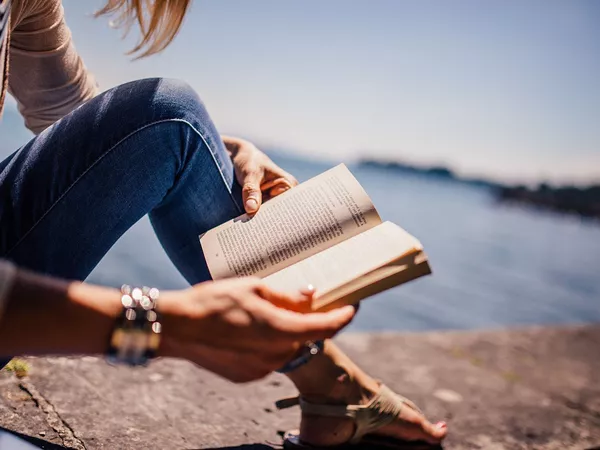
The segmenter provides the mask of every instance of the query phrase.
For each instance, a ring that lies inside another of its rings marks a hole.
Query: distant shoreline
[[[503,202],[515,202],[534,206],[567,214],[574,214],[584,217],[600,219],[600,184],[581,187],[573,186],[552,186],[546,183],[541,183],[533,188],[522,185],[508,185],[481,178],[462,177],[458,175],[449,168],[441,165],[431,166],[418,166],[404,162],[396,161],[386,161],[364,158],[358,161],[359,166],[380,168],[405,173],[416,174],[490,189],[497,200]]]

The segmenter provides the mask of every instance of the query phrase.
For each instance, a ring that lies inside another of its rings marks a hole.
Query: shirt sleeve
[[[10,293],[15,278],[16,272],[16,267],[11,263],[7,261],[0,260],[0,320],[1,320],[4,310],[5,305],[7,301],[8,294]]]
[[[84,65],[73,44],[70,30],[65,23],[63,6],[60,0],[23,0],[13,3],[13,15],[11,36],[8,90],[16,98],[20,112],[25,119],[26,126],[32,131],[37,134],[97,94],[97,84]]]

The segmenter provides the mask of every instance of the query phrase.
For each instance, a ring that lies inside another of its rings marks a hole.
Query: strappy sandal
[[[301,407],[302,412],[312,415],[332,417],[347,417],[353,419],[355,423],[355,430],[353,436],[347,443],[333,447],[318,447],[305,443],[300,440],[299,432],[295,430],[284,433],[284,449],[303,450],[316,450],[320,448],[329,450],[350,449],[360,447],[364,448],[409,449],[414,450],[440,448],[439,444],[432,444],[422,441],[407,441],[371,434],[375,431],[399,418],[403,407],[406,406],[420,413],[419,408],[411,401],[397,394],[382,384],[378,393],[365,405],[331,405],[310,403],[299,397],[290,398],[281,400],[276,403],[277,409],[283,409],[297,405]]]

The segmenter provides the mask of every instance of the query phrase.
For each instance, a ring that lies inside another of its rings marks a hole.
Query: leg
[[[323,404],[366,404],[379,389],[379,383],[363,371],[331,341],[327,340],[323,351],[306,364],[287,374],[304,399],[312,403]],[[354,424],[351,419],[308,415],[303,413],[300,428],[300,434],[302,441],[315,446],[329,447],[345,443],[353,436]],[[400,419],[377,430],[378,435],[407,440],[423,440],[435,444],[445,437],[447,430],[445,424],[432,425],[423,415],[408,407],[404,407]]]
[[[209,276],[197,235],[241,213],[240,191],[234,177],[231,161],[215,128],[198,96],[185,83],[160,79],[149,79],[126,84],[106,92],[76,110],[36,137],[0,166],[0,215],[2,222],[0,233],[0,255],[32,270],[65,278],[84,279],[121,235],[147,212],[167,254],[190,284],[206,280]]]

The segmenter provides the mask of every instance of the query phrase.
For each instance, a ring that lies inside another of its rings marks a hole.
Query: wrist
[[[157,351],[157,357],[180,357],[178,350],[180,346],[177,340],[177,331],[181,324],[182,310],[181,304],[186,300],[183,298],[182,291],[162,291],[159,299],[157,303],[157,310],[161,316],[162,329],[161,336],[161,341]]]
[[[242,148],[250,143],[242,138],[240,138],[229,136],[222,135],[221,138],[226,148],[230,153],[232,157]]]
[[[210,293],[202,289],[209,284],[203,283],[184,290],[170,291],[162,291],[157,304],[157,310],[161,316],[162,329],[160,345],[157,352],[157,356],[185,358],[190,345],[200,345],[210,343],[211,331],[207,329],[205,319],[209,317],[222,308],[223,302],[214,301]]]
[[[113,321],[119,314],[121,310],[120,293],[117,289],[91,285],[81,282],[72,282],[67,285],[67,298],[74,308],[85,307],[105,318],[108,321]]]
[[[120,293],[117,289],[95,286],[79,282],[73,282],[67,286],[68,310],[65,318],[70,327],[74,329],[85,347],[80,350],[74,349],[74,353],[105,354],[115,322],[122,309]]]

